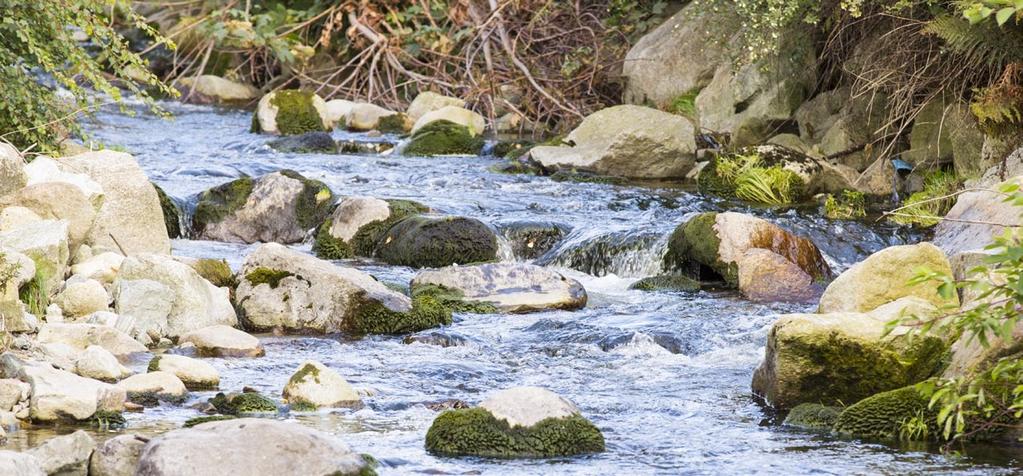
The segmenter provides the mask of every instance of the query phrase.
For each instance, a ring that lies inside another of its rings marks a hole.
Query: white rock
[[[5,231],[19,227],[26,224],[43,220],[44,219],[30,209],[20,206],[9,206],[4,208],[0,213],[0,231]]]
[[[27,384],[16,379],[9,378],[7,379],[0,379],[0,411],[11,411],[16,405],[29,397],[32,388]]]
[[[27,208],[43,219],[50,220],[63,220],[68,223],[69,243],[72,254],[77,250],[79,246],[85,243],[93,228],[97,218],[97,208],[77,186],[64,182],[49,182],[30,185],[2,199],[0,206],[14,206]]]
[[[62,282],[67,270],[68,261],[70,256],[69,250],[68,225],[66,221],[45,220],[26,224],[17,228],[0,233],[0,246],[18,251],[32,259],[36,266],[36,273],[44,277],[42,288],[51,292]]]
[[[182,78],[177,82],[185,88],[191,90],[191,96],[189,102],[207,104],[226,103],[224,104],[243,103],[252,100],[259,96],[259,90],[251,85],[237,82],[213,75],[201,75],[195,78],[191,77]]]
[[[316,361],[306,361],[296,371],[289,380],[283,391],[283,397],[290,404],[304,403],[313,405],[317,407],[327,407],[348,406],[356,404],[361,400],[354,388],[342,377],[335,371]]]
[[[464,108],[465,104],[465,100],[458,98],[450,97],[431,92],[423,92],[418,94],[408,107],[406,113],[413,122],[418,121],[421,117],[430,112],[449,106]]]
[[[564,418],[577,415],[581,412],[573,403],[550,391],[539,387],[515,387],[495,393],[481,403],[480,407],[487,410],[497,419],[507,421],[510,426],[530,427],[547,418]]]
[[[89,464],[89,476],[134,476],[142,450],[149,439],[136,435],[129,434],[116,436],[105,441],[95,450]]]
[[[4,450],[0,452],[0,474],[11,476],[46,476],[46,474],[42,469],[39,461],[32,455],[27,453]]]
[[[137,395],[153,395],[160,400],[181,401],[188,395],[188,391],[184,384],[176,375],[169,372],[157,371],[137,374],[120,381],[117,386],[125,390],[130,398]]]
[[[78,357],[75,363],[75,373],[83,377],[89,378],[106,382],[115,382],[125,377],[131,373],[128,369],[121,365],[113,354],[99,346],[93,345],[86,348]]]
[[[55,297],[54,301],[63,310],[63,315],[72,318],[84,316],[95,312],[107,310],[110,302],[110,298],[102,284],[96,280],[89,279],[73,283],[69,281],[64,290]]]
[[[414,124],[411,131],[413,134],[421,128],[432,122],[440,120],[446,120],[462,126],[467,127],[472,135],[479,135],[483,133],[486,127],[486,122],[484,117],[479,114],[462,107],[452,106],[446,106],[439,109],[425,113]]]
[[[80,350],[63,343],[55,342],[49,342],[47,343],[39,343],[39,349],[44,360],[59,369],[71,372],[75,372],[75,361]]]
[[[360,228],[375,221],[386,220],[390,215],[390,207],[386,201],[371,197],[355,196],[353,197],[345,197],[337,206],[331,217],[332,222],[329,232],[333,237],[341,239],[347,242],[351,240]]]
[[[179,339],[180,344],[190,343],[194,345],[199,355],[209,357],[256,357],[263,356],[265,352],[258,339],[244,332],[225,325],[217,325],[204,328],[182,335]]]
[[[69,435],[59,436],[51,438],[41,445],[26,451],[39,461],[44,472],[49,475],[70,476],[84,476],[88,474],[89,460],[96,445],[92,437],[83,430],[79,430]]]
[[[5,142],[0,142],[0,196],[8,195],[15,192],[25,186],[27,182],[27,176],[24,170],[25,166],[24,159],[18,150],[10,144]]]
[[[119,271],[125,256],[112,252],[104,252],[79,262],[71,267],[71,271],[74,275],[78,275],[90,279],[94,279],[104,284],[109,284],[113,282]]]
[[[268,134],[280,134],[276,120],[279,109],[272,101],[278,92],[272,92],[263,96],[258,103],[256,113],[256,119],[259,123],[261,132]],[[312,105],[316,109],[325,125],[332,124],[328,116],[325,101],[319,96],[313,93],[312,98]]]
[[[51,182],[65,182],[76,186],[88,197],[90,202],[96,205],[102,203],[104,192],[103,188],[99,183],[83,173],[67,172],[63,171],[57,161],[48,157],[38,157],[24,167],[28,177],[27,185]]]
[[[17,377],[31,386],[30,411],[31,418],[36,421],[58,421],[70,418],[77,420],[86,420],[98,410],[121,411],[126,397],[124,390],[96,380],[84,378],[71,373],[43,365],[25,365]]]
[[[347,125],[348,129],[358,131],[367,131],[377,129],[380,120],[398,113],[369,103],[356,103],[351,108],[349,112]]]
[[[179,355],[163,354],[154,357],[154,362],[150,362],[150,368],[154,370],[171,373],[178,377],[188,389],[197,390],[207,390],[216,389],[219,385],[220,377],[218,371],[210,364],[201,360]]]
[[[355,103],[351,101],[335,99],[325,102],[326,119],[330,122],[330,127],[341,126],[346,126],[350,112]]]
[[[38,336],[38,343],[59,343],[67,345],[79,350],[84,350],[93,344],[102,347],[116,356],[120,356],[147,351],[146,347],[141,344],[130,336],[112,327],[104,325],[83,323],[48,323],[41,327]]]
[[[525,263],[489,263],[480,265],[456,266],[421,271],[412,281],[412,288],[428,285],[440,286],[461,293],[466,301],[494,304],[500,311],[517,313],[553,309],[579,309],[586,305],[587,293],[579,282],[547,268]]]

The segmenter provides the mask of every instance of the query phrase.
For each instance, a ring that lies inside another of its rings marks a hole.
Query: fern
[[[943,15],[931,20],[924,29],[924,33],[934,35],[942,39],[952,51],[964,57],[967,63],[962,66],[968,68],[976,66],[992,66],[999,67],[1023,60],[1023,31],[1014,25],[1001,27],[989,22],[971,25],[966,19],[949,15]]]

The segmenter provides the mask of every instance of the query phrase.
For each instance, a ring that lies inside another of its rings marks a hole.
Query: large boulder
[[[176,337],[190,331],[217,324],[235,325],[237,320],[229,295],[229,289],[217,287],[204,279],[191,267],[168,256],[151,254],[137,254],[123,260],[119,276],[114,284],[115,304],[118,314],[135,318],[137,331],[157,341],[162,337]]]
[[[265,350],[257,338],[237,329],[224,325],[214,325],[189,332],[180,336],[179,343],[193,346],[198,355],[205,357],[260,357],[265,355]]]
[[[36,457],[28,453],[5,450],[0,451],[0,474],[15,476],[48,476],[43,470],[40,463]]]
[[[305,361],[291,377],[283,390],[282,397],[294,408],[303,406],[316,408],[321,407],[333,407],[354,406],[359,404],[361,400],[356,390],[337,372],[316,361]]]
[[[89,461],[97,442],[83,430],[79,430],[69,435],[59,436],[51,438],[41,445],[28,450],[27,453],[33,455],[40,463],[43,470],[47,475],[56,476],[87,476],[89,472]]]
[[[696,147],[694,126],[685,118],[642,106],[623,105],[608,108],[587,116],[580,125],[566,137],[565,142],[574,145],[570,147],[540,146],[534,147],[530,152],[531,158],[546,169],[589,172],[601,175],[646,179],[684,178],[694,165]]]
[[[411,216],[400,221],[388,230],[376,250],[376,257],[385,262],[391,264],[415,267],[442,267],[454,264],[468,264],[492,261],[496,260],[498,248],[496,235],[488,226],[478,220],[464,217],[441,217]]]
[[[23,167],[28,179],[26,185],[32,185],[51,182],[63,182],[71,184],[79,188],[97,208],[102,204],[104,193],[103,187],[96,181],[81,171],[70,171],[56,160],[45,156],[39,156]]]
[[[579,409],[571,402],[545,389],[534,387],[517,387],[494,393],[476,408],[448,410],[435,419],[426,435],[426,450],[441,456],[472,456],[496,458],[545,458],[604,452],[604,437],[598,428],[581,415]]]
[[[25,171],[25,164],[24,159],[18,150],[10,144],[5,142],[0,142],[0,197],[13,193],[27,185],[28,177]]]
[[[95,380],[81,377],[66,371],[55,369],[46,364],[33,363],[19,366],[14,374],[7,376],[17,378],[31,386],[30,408],[30,419],[39,422],[85,421],[97,414],[101,410],[105,412],[121,412],[127,396],[123,389]]]
[[[852,266],[835,279],[826,289],[820,300],[818,311],[822,313],[841,312],[868,312],[878,307],[904,297],[911,296],[917,297],[938,306],[958,305],[958,297],[947,300],[938,295],[936,283],[911,284],[908,282],[924,269],[952,274],[951,265],[943,252],[935,246],[927,242],[914,245],[906,245],[889,247],[871,255],[865,260]]]
[[[483,116],[475,112],[460,106],[449,105],[435,110],[430,111],[424,114],[415,121],[411,131],[413,135],[424,127],[433,122],[440,121],[447,121],[458,125],[467,128],[470,135],[475,136],[481,135],[484,131],[486,127],[486,121]]]
[[[153,357],[148,366],[149,372],[166,372],[175,375],[184,385],[188,390],[213,390],[218,388],[220,380],[219,372],[211,365],[205,361],[181,355],[167,354],[162,354]]]
[[[74,349],[81,351],[93,345],[100,346],[116,356],[127,356],[134,353],[146,352],[147,348],[128,335],[114,327],[99,324],[81,323],[48,323],[41,326],[38,336],[38,343],[56,343],[68,345]]]
[[[354,196],[342,199],[330,216],[320,227],[315,238],[313,250],[318,257],[325,259],[339,259],[350,258],[357,255],[361,256],[372,257],[387,231],[397,222],[409,216],[429,211],[427,207],[415,202],[404,200],[383,200],[370,197]]]
[[[748,215],[732,212],[698,214],[676,228],[671,236],[664,260],[665,271],[679,272],[697,279],[720,278],[728,285],[737,288],[752,299],[763,301],[803,301],[820,293],[817,286],[831,277],[831,271],[819,250],[809,239],[795,235],[768,221]],[[768,275],[777,282],[765,283],[758,279]]]
[[[296,423],[262,419],[245,418],[205,423],[190,428],[171,431],[152,440],[143,449],[136,474],[152,476],[189,476],[197,474],[243,474],[249,476],[276,476],[285,474],[355,476],[368,473],[367,462],[363,457],[329,435]]]
[[[245,104],[259,97],[259,90],[251,85],[237,82],[213,75],[201,75],[197,77],[189,77],[181,78],[178,82],[179,87],[182,91],[182,97],[187,98],[189,102],[199,104]]]
[[[899,327],[888,334],[888,322],[904,316],[932,317],[938,312],[932,304],[919,298],[910,296],[882,306],[870,312],[836,312],[825,314],[791,314],[780,317],[772,327],[768,337],[765,358],[754,374],[752,390],[775,408],[788,409],[801,403],[846,404],[880,392],[919,382],[940,372],[948,346],[943,338],[931,335],[907,337],[907,328]]]
[[[252,121],[251,132],[279,135],[298,135],[303,133],[328,130],[332,122],[328,117],[324,100],[312,92],[290,89],[272,92],[263,96],[259,102]]]
[[[408,107],[406,113],[410,120],[415,122],[428,113],[434,111],[450,106],[461,108],[465,107],[465,100],[458,98],[450,97],[427,91],[418,94]]]
[[[887,98],[882,94],[859,96],[853,94],[851,88],[846,86],[823,92],[801,105],[794,115],[799,126],[800,138],[808,147],[807,153],[821,157],[834,156],[842,164],[849,166],[855,171],[862,171],[879,157],[879,151],[867,146],[876,140],[876,131],[882,130],[887,116]]]
[[[96,448],[89,464],[89,476],[134,476],[142,450],[150,439],[132,434],[125,434],[116,436],[105,441]]]
[[[986,170],[985,165],[995,165],[982,160],[982,148],[984,141],[984,136],[975,118],[970,112],[968,106],[939,96],[932,99],[921,108],[915,118],[909,137],[910,148],[900,156],[919,169],[935,168],[942,165],[955,164],[957,173],[961,176],[980,175]]]
[[[14,229],[0,233],[0,244],[3,248],[15,251],[30,258],[34,262],[38,290],[42,293],[49,295],[56,291],[59,284],[63,281],[66,274],[70,255],[69,249],[68,226],[66,221],[45,220],[25,224]]]
[[[103,150],[58,159],[61,169],[69,173],[83,173],[102,186],[103,192],[102,204],[87,243],[95,249],[101,247],[108,251],[119,251],[123,254],[142,253],[146,252],[170,254],[170,242],[158,194],[135,159],[130,155],[125,153]]]
[[[967,191],[959,195],[955,204],[946,215],[946,219],[939,222],[936,227],[933,243],[950,256],[969,250],[981,249],[992,243],[994,238],[1003,234],[1007,226],[1019,226],[1023,209],[1005,201],[1005,196],[998,191],[1002,184],[978,190]],[[1023,183],[1023,177],[1016,177],[1004,183]]]
[[[454,293],[457,299],[475,303],[488,304],[503,312],[521,313],[554,309],[576,310],[585,306],[587,299],[586,291],[580,283],[548,268],[522,263],[493,263],[470,266],[453,266],[432,270],[421,271],[412,281],[411,286],[413,295],[427,287],[436,287]]]
[[[17,206],[23,207],[32,211],[42,219],[51,220],[63,220],[68,223],[69,245],[72,256],[80,245],[85,243],[91,232],[97,217],[97,211],[86,195],[78,187],[66,182],[46,182],[28,186],[14,193],[0,201],[0,207]]]
[[[320,181],[308,179],[292,171],[285,170],[268,174],[256,179],[245,177],[210,189],[201,195],[194,217],[194,227],[201,239],[241,243],[269,242],[292,243],[301,241],[309,230],[320,224],[328,214],[333,200],[333,195],[329,188]]]
[[[131,374],[129,370],[119,363],[116,357],[109,351],[104,348],[97,345],[91,345],[81,352],[75,362],[75,373],[83,377],[89,378],[105,382],[115,382]]]
[[[369,275],[352,268],[341,267],[277,244],[264,244],[248,256],[240,272],[241,279],[236,292],[236,301],[244,316],[244,322],[247,328],[260,331],[273,330],[296,332],[330,333],[344,331],[356,334],[412,332],[450,323],[450,312],[442,309],[431,299],[411,300],[404,295],[392,290]]]

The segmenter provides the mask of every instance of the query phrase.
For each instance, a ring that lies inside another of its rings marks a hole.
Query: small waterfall
[[[500,262],[509,262],[518,261],[514,252],[511,240],[501,234],[497,234],[497,241],[498,246],[497,257]]]
[[[603,233],[591,231],[572,234],[554,249],[537,260],[537,264],[563,266],[597,276],[612,274],[622,277],[639,278],[660,274],[662,267],[662,260],[665,253],[670,235],[657,232],[623,231]]]

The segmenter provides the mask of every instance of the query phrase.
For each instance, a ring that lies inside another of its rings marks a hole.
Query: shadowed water
[[[329,184],[336,194],[414,199],[447,213],[471,216],[492,224],[522,220],[555,222],[571,230],[561,244],[539,260],[584,283],[590,298],[586,310],[522,315],[456,315],[454,325],[438,331],[460,345],[403,344],[400,336],[347,341],[339,337],[263,337],[267,356],[256,359],[208,359],[221,373],[224,391],[250,386],[277,398],[291,373],[306,359],[316,359],[337,370],[356,387],[368,393],[363,408],[290,415],[302,423],[336,435],[358,451],[378,457],[384,474],[798,474],[1013,473],[1013,454],[954,459],[933,452],[909,450],[791,430],[774,424],[774,417],[753,401],[749,388],[752,373],[762,356],[767,331],[779,313],[811,310],[808,306],[754,304],[732,293],[654,294],[626,289],[636,278],[656,274],[667,235],[692,212],[722,210],[728,206],[683,190],[559,182],[540,177],[503,175],[488,172],[495,159],[478,157],[424,158],[279,154],[265,147],[266,137],[248,134],[249,113],[171,104],[175,120],[104,113],[89,128],[93,138],[133,153],[152,180],[182,202],[194,202],[194,194],[243,174],[258,175],[287,167]],[[604,433],[608,450],[601,455],[529,461],[437,458],[423,450],[424,436],[437,412],[427,406],[454,399],[476,404],[492,391],[518,385],[542,385],[574,401]],[[835,269],[842,269],[881,248],[917,239],[887,227],[820,220],[811,212],[742,210],[767,217],[787,228],[814,239]],[[194,392],[186,405],[161,407],[130,415],[128,432],[152,434],[175,428],[199,412],[190,407],[213,394]],[[176,239],[173,252],[183,256],[225,258],[237,269],[251,246]],[[363,262],[349,262],[387,282],[407,284],[414,270]],[[14,447],[32,446],[53,434],[52,429],[32,429],[11,434]],[[336,138],[358,136],[337,131]],[[143,371],[144,360],[133,365]]]

